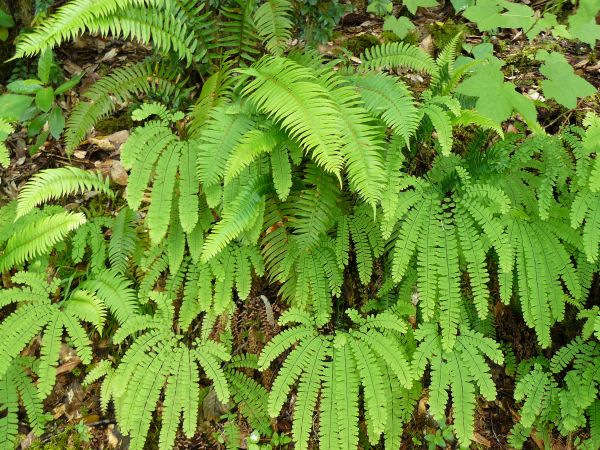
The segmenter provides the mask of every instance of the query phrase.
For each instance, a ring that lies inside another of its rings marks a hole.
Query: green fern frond
[[[431,75],[437,73],[437,67],[434,60],[423,50],[420,48],[409,44],[394,42],[371,47],[365,50],[365,53],[360,58],[362,62],[361,68],[365,70],[370,70],[384,68],[394,68],[401,67],[409,69],[421,71]]]
[[[179,177],[179,221],[184,232],[190,233],[194,230],[199,218],[199,201],[198,197],[199,191],[199,181],[197,173],[197,152],[190,142],[180,142],[180,154],[178,171]]]
[[[164,149],[157,162],[155,169],[155,176],[152,190],[150,206],[147,213],[146,222],[149,228],[149,233],[151,241],[156,244],[162,241],[166,234],[169,226],[177,173],[179,162],[181,144],[175,142],[171,146]]]
[[[10,158],[9,151],[4,142],[7,137],[14,131],[12,126],[7,120],[0,118],[0,166],[8,167],[10,163]]]
[[[268,0],[258,8],[254,14],[254,22],[257,30],[262,39],[266,42],[266,47],[268,51],[276,55],[281,55],[285,50],[292,35],[291,6],[289,0]]]
[[[225,53],[241,64],[250,63],[254,61],[259,52],[257,48],[259,43],[253,16],[256,4],[255,0],[246,1],[242,0],[234,0],[230,5],[221,9],[221,13],[224,19],[219,24],[221,34],[218,41],[218,45],[219,51],[225,51]]]
[[[91,32],[105,37],[110,35],[114,38],[134,39],[143,44],[150,44],[160,52],[165,54],[174,53],[181,59],[185,59],[189,64],[192,60],[197,44],[195,35],[188,28],[187,24],[171,12],[155,7],[150,11],[147,6],[128,6],[127,8],[119,9],[108,15],[93,17],[86,20],[85,27]],[[144,1],[147,5],[155,2]]]
[[[295,442],[299,449],[306,450],[309,448],[309,439],[311,431],[313,427],[313,415],[322,381],[321,377],[325,367],[324,359],[328,356],[330,345],[329,341],[322,339],[319,347],[305,368],[299,382],[293,416],[292,432]]]
[[[136,216],[135,212],[128,208],[123,208],[115,218],[111,230],[111,235],[108,247],[108,256],[111,268],[120,273],[125,273],[138,244],[138,238],[136,228],[134,221]]]
[[[120,105],[140,94],[158,93],[167,98],[177,97],[181,93],[182,85],[176,79],[176,74],[166,67],[153,65],[149,62],[143,62],[138,64],[117,69],[107,76],[102,78],[83,94],[86,100],[77,104],[69,117],[65,134],[66,149],[70,152],[76,148],[86,135],[98,121],[113,112]],[[87,3],[93,3],[93,0],[86,0]]]
[[[345,345],[340,348],[335,348],[334,355],[334,361],[335,363],[332,380],[330,380],[334,385],[333,389],[336,400],[337,426],[339,431],[338,440],[341,449],[353,449],[357,447],[359,434],[358,425],[359,407],[358,409],[359,379],[355,360],[350,346]]]
[[[65,5],[33,31],[22,38],[17,47],[15,58],[34,55],[41,52],[47,48],[52,48],[67,40],[73,39],[86,29],[87,22],[96,18],[109,16],[120,9],[135,5],[153,5],[159,8],[160,2],[153,0],[104,0],[100,1],[90,0],[75,0]]]
[[[244,86],[243,92],[256,106],[260,111],[270,116],[274,121],[279,122],[284,130],[293,138],[301,142],[306,152],[312,152],[317,163],[322,166],[329,172],[339,175],[342,163],[342,158],[339,152],[339,133],[337,126],[335,105],[326,90],[316,82],[314,72],[288,59],[280,57],[265,57],[250,68],[243,70],[243,74],[255,78]]]
[[[442,155],[446,156],[450,155],[453,146],[452,125],[452,121],[450,115],[444,109],[437,105],[432,103],[427,104],[421,109],[422,113],[426,115],[431,122],[436,132],[439,144],[442,151]]]
[[[193,142],[197,145],[197,153],[198,175],[205,188],[214,185],[220,182],[225,173],[228,159],[240,142],[244,135],[254,128],[255,123],[251,116],[240,110],[240,105],[224,105],[213,108],[206,123],[202,128],[198,139]]]
[[[403,138],[407,145],[417,129],[419,122],[419,114],[409,89],[403,81],[382,73],[366,73],[348,77],[352,84],[357,87],[368,110],[375,115],[381,117],[385,124],[389,127],[399,136]]]
[[[18,219],[32,210],[37,206],[50,200],[56,199],[67,196],[94,190],[101,193],[110,194],[110,189],[108,179],[106,179],[99,173],[84,170],[74,167],[63,167],[61,168],[44,170],[33,175],[28,181],[20,192],[18,197],[16,218]]]
[[[246,229],[254,223],[260,205],[264,200],[264,195],[269,186],[268,180],[264,177],[258,177],[242,189],[234,201],[227,205],[227,209],[223,212],[221,220],[216,224],[206,239],[203,247],[202,260],[205,262],[217,255],[230,242],[237,237]]]
[[[19,233],[13,235],[8,241],[0,258],[0,272],[35,258],[39,256],[47,254],[55,245],[66,237],[68,233],[86,222],[85,216],[81,213],[76,213],[64,212],[40,218],[29,223],[22,228]]]
[[[227,166],[224,175],[224,181],[227,185],[232,179],[236,177],[257,158],[262,154],[267,153],[271,153],[282,140],[283,136],[274,128],[267,128],[265,129],[253,129],[244,134],[239,143],[234,149],[227,162]]]

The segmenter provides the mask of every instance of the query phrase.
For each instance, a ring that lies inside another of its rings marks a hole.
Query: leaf
[[[397,18],[391,15],[385,19],[383,29],[385,31],[390,31],[394,33],[398,38],[402,39],[406,37],[409,32],[415,29],[415,26],[409,18],[402,16]]]
[[[468,96],[477,97],[476,108],[479,112],[500,124],[511,116],[513,111],[520,113],[527,124],[536,130],[540,128],[537,124],[537,113],[534,105],[531,100],[517,92],[514,83],[504,82],[504,75],[500,69],[500,63],[490,62],[477,66],[475,73],[460,84],[456,92]]]
[[[600,40],[600,26],[596,21],[596,17],[600,9],[600,4],[595,0],[580,0],[578,10],[568,18],[569,26],[568,30],[572,37],[588,44],[593,47],[594,47],[597,40]]]
[[[540,50],[536,55],[536,59],[544,62],[540,68],[540,71],[547,79],[541,82],[544,95],[549,98],[554,98],[557,102],[566,107],[572,109],[576,107],[578,98],[592,95],[597,92],[594,86],[581,77],[576,75],[573,68],[562,54],[555,52],[549,53],[544,50]]]
[[[49,87],[38,90],[36,93],[35,101],[36,105],[40,110],[44,112],[48,112],[52,106],[54,99],[54,90],[50,87]]]
[[[53,63],[53,53],[51,49],[46,49],[40,56],[38,63],[38,77],[44,84],[48,83]]]
[[[393,4],[391,0],[369,0],[369,4],[366,11],[374,14],[380,16],[391,13],[393,8]]]
[[[0,10],[0,27],[6,28],[10,28],[14,26],[15,24],[14,20],[11,15],[7,14],[6,12],[1,9]]]
[[[17,94],[33,94],[42,88],[42,82],[38,80],[34,79],[30,79],[22,80],[20,79],[10,83],[6,86],[8,91]]]
[[[9,94],[0,95],[0,110],[4,119],[11,121],[18,121],[26,110],[30,107],[33,100],[33,98],[25,95]]]
[[[65,119],[62,111],[59,106],[55,106],[51,111],[48,118],[48,123],[50,132],[55,139],[59,139],[64,129],[65,123]]]
[[[68,91],[76,86],[80,81],[84,74],[83,71],[81,74],[74,76],[74,77],[58,86],[55,90],[55,95],[59,95],[63,93]]]
[[[489,31],[495,28],[521,28],[527,30],[531,28],[535,22],[534,12],[532,8],[523,4],[510,2],[505,0],[478,0],[476,4],[467,8],[463,16],[477,25],[480,31]]]
[[[403,4],[412,14],[416,14],[417,8],[421,7],[425,8],[439,5],[437,0],[403,0]]]

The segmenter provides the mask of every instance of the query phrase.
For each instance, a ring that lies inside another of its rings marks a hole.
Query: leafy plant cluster
[[[550,362],[541,359],[521,365],[514,399],[524,404],[510,441],[517,447],[533,432],[589,432],[589,439],[577,441],[584,449],[598,445],[600,312],[588,300],[600,253],[600,117],[590,113],[582,124],[548,136],[538,122],[535,103],[504,79],[501,62],[485,44],[462,56],[458,35],[434,57],[418,47],[399,42],[374,46],[360,56],[360,65],[347,58],[328,60],[311,48],[289,47],[294,35],[293,4],[287,0],[212,2],[185,0],[71,0],[17,42],[16,57],[40,55],[38,80],[20,80],[10,87],[13,96],[52,116],[54,98],[75,85],[77,80],[52,88],[47,73],[52,48],[87,31],[152,44],[155,55],[140,63],[115,69],[88,89],[67,120],[64,135],[67,152],[74,151],[97,122],[128,102],[137,102],[131,117],[137,125],[121,149],[121,162],[130,174],[126,192],[116,192],[101,174],[70,166],[39,171],[21,189],[17,199],[0,208],[0,271],[4,272],[0,332],[0,435],[3,448],[11,448],[17,436],[21,406],[37,435],[49,420],[41,406],[55,385],[60,346],[67,343],[90,368],[85,383],[101,381],[101,409],[113,411],[121,431],[131,437],[131,449],[143,449],[154,421],[160,422],[159,448],[172,449],[179,433],[191,438],[198,433],[199,407],[207,401],[229,404],[257,432],[248,438],[248,448],[259,448],[260,435],[280,444],[287,439],[272,434],[271,425],[293,393],[292,436],[295,448],[349,449],[382,443],[388,449],[399,449],[406,423],[426,388],[429,412],[437,422],[450,423],[459,446],[468,447],[473,439],[477,399],[494,400],[497,393],[491,370],[505,361],[494,331],[493,307],[500,302],[519,311],[541,348],[555,350],[551,331],[577,313],[585,322],[580,338],[557,350]],[[234,320],[256,293],[259,281],[275,287],[286,310],[278,319],[279,331],[255,353],[234,347]],[[544,93],[569,107],[576,98],[594,94],[560,54],[543,52]],[[94,353],[93,339],[104,334],[121,353],[104,360]],[[231,416],[220,439],[230,449],[241,445],[241,431]],[[94,190],[98,195],[87,205],[71,211],[53,204]],[[504,123],[518,115],[526,132],[505,134]],[[417,71],[425,81],[417,90],[400,74]],[[573,90],[556,88],[563,76],[572,81]],[[271,385],[256,381],[268,372],[276,374]],[[12,117],[0,131],[8,136]],[[432,6],[406,1],[406,7]]]
[[[542,33],[550,33],[555,37],[581,41],[594,47],[597,40],[600,40],[600,25],[595,21],[600,9],[600,5],[596,0],[546,1],[543,10],[536,10],[531,6],[523,2],[514,2],[507,0],[450,0],[455,12],[476,25],[481,32],[491,32],[498,29],[519,29],[530,41]],[[418,8],[425,8],[437,6],[441,3],[437,0],[404,0],[396,2],[389,0],[369,0],[368,11],[381,16],[387,16],[386,21],[397,30],[407,30],[411,28],[410,20],[404,16],[397,18],[391,15],[394,3],[398,3],[412,15],[417,14]],[[569,6],[565,7],[566,2]]]

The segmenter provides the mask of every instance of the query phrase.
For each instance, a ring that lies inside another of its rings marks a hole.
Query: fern
[[[288,41],[291,39],[291,33],[292,23],[290,19],[291,9],[291,3],[287,0],[268,0],[257,9],[254,14],[254,20],[256,28],[261,37],[266,41],[266,46],[268,51],[277,55],[281,55],[287,46]]]
[[[7,168],[10,163],[10,158],[9,151],[4,141],[13,131],[13,127],[9,122],[4,119],[0,119],[0,165]]]
[[[114,112],[118,104],[122,104],[140,94],[158,93],[165,97],[176,97],[182,90],[181,84],[174,81],[177,75],[165,67],[161,66],[156,67],[149,62],[144,62],[136,65],[120,68],[100,80],[82,95],[87,99],[79,103],[73,110],[67,122],[65,137],[67,150],[71,151],[78,146],[85,136],[99,120]]]
[[[52,390],[56,377],[56,366],[64,329],[70,337],[72,343],[83,362],[89,364],[91,360],[91,343],[80,321],[86,321],[101,327],[104,307],[102,300],[92,294],[81,291],[75,291],[58,303],[52,303],[48,297],[56,287],[56,284],[49,284],[40,273],[18,273],[13,277],[14,281],[25,286],[15,289],[8,295],[14,294],[19,307],[0,324],[0,337],[6,344],[0,351],[0,377],[5,376],[11,365],[34,336],[43,330],[40,361],[38,372],[39,378],[38,389],[40,398],[44,399]],[[28,293],[26,297],[20,294]]]
[[[0,259],[0,272],[37,257],[48,254],[55,245],[66,237],[68,233],[85,223],[85,216],[81,213],[74,213],[65,212],[39,217],[25,223],[18,234],[14,234],[7,242]]]
[[[20,403],[22,404],[33,432],[40,435],[43,431],[48,418],[43,411],[43,404],[36,387],[25,371],[31,368],[31,358],[19,357],[14,360],[4,375],[0,377],[0,406],[6,413],[0,420],[0,447],[9,449],[15,446],[18,432]]]
[[[111,267],[120,273],[125,273],[127,269],[130,259],[134,253],[138,244],[138,238],[134,221],[135,217],[135,213],[128,208],[124,208],[119,213],[114,220],[111,230],[111,235],[108,247],[108,256]]]
[[[339,331],[334,336],[318,335],[310,318],[305,319],[293,309],[281,320],[285,322],[300,320],[304,322],[277,335],[263,350],[257,363],[263,371],[282,353],[298,342],[298,344],[285,359],[269,395],[269,413],[273,418],[278,414],[292,386],[299,380],[298,392],[294,412],[292,430],[296,445],[300,448],[307,448],[315,406],[320,393],[320,421],[322,429],[320,443],[325,448],[354,448],[358,441],[358,403],[359,385],[363,386],[365,398],[364,403],[367,425],[372,430],[370,442],[375,443],[386,429],[387,409],[388,403],[384,396],[384,380],[375,355],[382,358],[382,368],[389,369],[405,388],[412,387],[413,373],[404,352],[389,352],[390,348],[400,349],[396,336],[388,336],[379,331],[377,321],[370,325],[368,320],[361,325],[362,319],[353,313],[358,323],[356,328],[347,332]]]
[[[497,343],[490,339],[463,327],[460,335],[456,337],[456,342],[451,352],[445,350],[442,343],[443,338],[433,324],[427,324],[420,327],[415,336],[420,342],[413,356],[413,362],[417,378],[421,376],[427,364],[431,364],[432,372],[429,397],[430,411],[436,420],[445,420],[445,410],[448,400],[448,389],[452,395],[454,427],[460,445],[467,445],[472,439],[474,429],[475,389],[477,387],[482,396],[488,400],[493,400],[496,396],[496,390],[492,380],[489,368],[483,356],[487,357],[497,364],[502,364],[503,356]]]
[[[368,48],[361,57],[362,63],[361,67],[367,70],[382,68],[392,68],[401,67],[421,71],[431,75],[437,72],[437,68],[435,62],[428,54],[418,47],[403,43],[389,43]]]
[[[159,448],[164,449],[173,448],[177,430],[183,415],[183,431],[189,438],[195,434],[198,420],[197,414],[200,398],[200,367],[214,383],[217,395],[221,402],[226,402],[230,396],[225,375],[220,365],[222,359],[229,359],[228,349],[213,341],[198,339],[190,348],[181,341],[181,337],[172,331],[173,314],[171,300],[165,294],[154,292],[150,295],[158,308],[153,316],[135,315],[128,317],[115,337],[120,340],[135,332],[144,331],[129,348],[114,371],[106,370],[109,377],[103,382],[107,386],[106,395],[114,400],[117,417],[124,431],[131,436],[131,448],[136,449],[143,449],[153,412],[156,408],[160,395],[164,390]]]
[[[244,70],[244,74],[255,78],[245,86],[243,91],[259,110],[269,115],[272,119],[281,123],[282,128],[294,138],[301,142],[306,151],[312,151],[316,161],[328,171],[338,175],[342,164],[337,140],[338,134],[335,118],[335,106],[325,89],[315,82],[315,76],[312,71],[293,62],[280,57],[265,57],[252,67]]]
[[[28,213],[35,207],[50,200],[75,194],[89,190],[95,190],[102,193],[111,193],[108,182],[100,174],[86,171],[73,167],[65,167],[57,169],[49,169],[35,174],[22,189],[19,194],[16,217],[17,219]]]

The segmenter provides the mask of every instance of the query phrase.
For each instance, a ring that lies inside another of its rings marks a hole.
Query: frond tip
[[[20,218],[31,211],[37,206],[51,199],[56,199],[77,193],[94,190],[103,193],[110,193],[109,183],[108,178],[106,179],[99,173],[84,170],[74,167],[64,167],[53,169],[47,169],[36,174],[28,181],[19,194],[17,206],[16,219]]]

